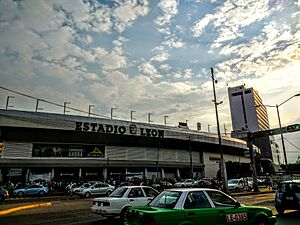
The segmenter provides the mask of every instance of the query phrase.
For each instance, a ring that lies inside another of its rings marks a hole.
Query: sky
[[[130,120],[132,114],[134,121],[148,123],[150,113],[151,123],[164,125],[166,119],[168,126],[177,126],[179,122],[187,122],[190,129],[196,129],[196,123],[201,123],[203,131],[217,132],[210,67],[215,71],[217,102],[224,102],[218,106],[219,119],[222,133],[230,132],[232,128],[227,88],[242,85],[255,88],[261,96],[264,104],[273,105],[280,104],[293,95],[300,93],[300,0],[130,0],[15,0],[0,0],[0,88],[0,108],[5,108],[8,96],[15,97],[9,99],[9,109],[26,110],[35,111],[37,100],[14,93],[21,93],[61,105],[66,102],[67,106],[88,112],[89,108],[95,114],[110,118],[113,107],[113,119]],[[300,97],[295,97],[279,107],[282,126],[300,123]],[[300,132],[284,134],[289,163],[295,162],[300,154]],[[42,112],[63,113],[63,108],[41,101],[38,106]],[[278,128],[276,108],[268,108],[270,128]],[[81,114],[69,108],[67,114]],[[14,91],[6,91],[3,87]]]

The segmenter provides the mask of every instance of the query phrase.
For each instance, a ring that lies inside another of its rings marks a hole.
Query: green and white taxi
[[[276,222],[276,217],[272,215],[272,210],[266,207],[244,206],[228,195],[219,190],[204,188],[187,188],[183,189],[170,189],[162,192],[151,201],[148,205],[129,208],[126,214],[125,225],[201,225],[205,224],[214,225],[223,225],[227,224],[234,225],[274,225]]]

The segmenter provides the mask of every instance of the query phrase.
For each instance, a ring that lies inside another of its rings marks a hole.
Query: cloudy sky
[[[231,131],[231,119],[227,91],[228,87],[244,84],[248,87],[255,87],[262,97],[264,104],[273,105],[279,104],[300,91],[300,0],[131,0],[18,0],[0,0],[0,86],[38,98],[62,105],[66,102],[71,102],[67,105],[87,112],[90,105],[94,105],[91,112],[110,118],[111,107],[115,108],[113,114],[116,119],[129,120],[133,109],[135,122],[148,122],[148,113],[152,113],[150,120],[157,124],[164,124],[164,116],[168,116],[167,121],[168,125],[175,126],[181,121],[187,121],[190,129],[196,129],[197,122],[201,122],[202,130],[216,132],[216,124],[210,67],[214,68],[217,81],[216,88],[218,101],[224,101],[219,107],[219,119],[224,134],[224,123],[227,131]],[[0,107],[5,109],[7,96],[16,96],[10,99],[10,104],[14,109],[27,110],[35,110],[36,100],[24,97],[0,88]],[[280,107],[280,113],[283,126],[300,122],[300,97],[292,99]],[[289,158],[293,163],[300,152],[300,132],[285,135]],[[39,106],[46,112],[63,113],[62,108],[41,101]],[[279,126],[275,107],[268,110],[271,129]],[[79,114],[69,109],[69,114]]]

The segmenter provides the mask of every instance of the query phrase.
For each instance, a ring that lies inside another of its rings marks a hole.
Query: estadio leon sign
[[[158,137],[163,138],[164,136],[164,130],[155,129],[149,128],[144,128],[140,127],[138,128],[136,124],[132,124],[128,127],[124,126],[105,124],[96,123],[82,122],[75,122],[75,130],[78,131],[86,131],[91,132],[106,133],[121,134],[121,135],[125,134],[136,135],[152,137]]]

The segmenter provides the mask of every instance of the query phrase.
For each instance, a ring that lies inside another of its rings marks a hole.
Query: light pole
[[[91,112],[91,108],[96,106],[94,105],[89,105],[88,112],[88,116],[89,118],[92,113]]]
[[[135,121],[135,118],[133,118],[133,113],[137,111],[131,110],[131,123],[134,119]]]
[[[164,121],[165,127],[167,124],[167,120],[168,116],[164,116]]]
[[[152,122],[154,121],[151,121],[151,117],[152,113],[148,113],[148,123],[150,124]]]
[[[113,115],[113,111],[118,108],[112,107],[111,110],[111,118],[112,120],[114,116]]]
[[[300,93],[299,93],[297,94],[296,94],[290,97],[286,100],[279,104],[273,105],[258,105],[257,107],[261,106],[270,107],[276,107],[278,120],[280,130],[280,134],[281,138],[282,146],[284,156],[284,160],[286,167],[287,170],[287,165],[288,165],[286,153],[285,144],[283,136],[281,121],[279,111],[279,107],[287,102],[293,98],[296,97],[300,96]]]
[[[13,96],[7,96],[6,107],[6,109],[7,111],[9,107],[14,107],[11,105],[9,105],[9,102],[10,98],[16,98]]]
[[[214,72],[212,67],[211,70],[211,75],[212,79],[213,87],[214,100],[213,101],[215,106],[215,110],[217,123],[218,139],[220,154],[220,169],[223,186],[224,191],[227,193],[228,193],[228,188],[227,179],[226,168],[223,153],[222,142],[221,138],[219,122],[218,111],[218,105],[224,103],[221,101],[222,102],[217,102],[216,98],[215,83],[216,81],[214,77]]]
[[[72,104],[69,102],[64,102],[64,109],[63,113],[65,116],[66,112],[70,112],[71,111],[67,111],[67,104]]]
[[[44,109],[39,107],[39,103],[40,99],[37,99],[35,112],[39,111],[37,110],[41,110]]]

